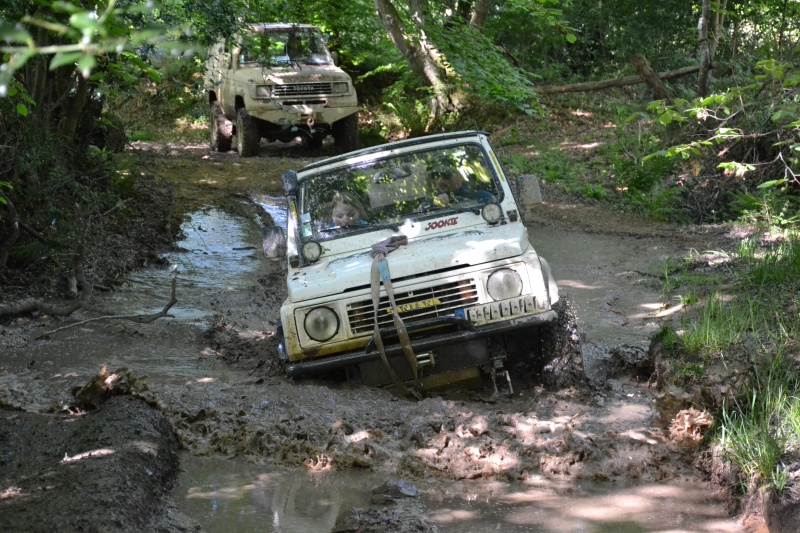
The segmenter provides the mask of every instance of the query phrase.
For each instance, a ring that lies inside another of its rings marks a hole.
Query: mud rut
[[[146,377],[134,393],[150,402],[168,419],[184,451],[184,473],[174,494],[186,512],[206,513],[167,525],[168,530],[180,530],[195,518],[209,529],[236,530],[232,517],[255,512],[254,524],[282,514],[284,530],[437,531],[492,531],[501,522],[507,531],[617,531],[622,523],[635,530],[742,531],[706,489],[692,465],[693,452],[670,441],[654,401],[656,394],[628,363],[646,353],[650,335],[659,328],[659,262],[668,257],[681,258],[693,250],[722,249],[727,236],[708,227],[680,232],[553,199],[528,216],[533,245],[549,262],[575,314],[590,383],[553,392],[512,373],[516,396],[488,401],[484,393],[463,392],[416,401],[394,397],[385,390],[313,380],[291,383],[282,376],[273,333],[282,299],[283,267],[260,259],[259,227],[267,217],[259,205],[275,204],[283,168],[304,166],[312,157],[288,146],[281,154],[262,144],[261,157],[241,161],[233,154],[209,154],[204,146],[139,146],[139,155],[150,171],[174,181],[187,205],[205,206],[184,230],[202,243],[169,252],[171,262],[182,254],[209,256],[207,269],[181,273],[175,317],[144,326],[114,323],[70,329],[46,340],[32,340],[45,329],[67,323],[43,317],[19,320],[6,331],[0,374],[0,406],[28,412],[59,412],[71,402],[71,389],[88,381],[102,363]],[[107,297],[127,309],[157,307],[166,299],[167,270],[133,278],[127,288]],[[215,229],[209,221],[230,217],[214,205],[233,213],[234,227],[209,250]],[[219,505],[231,511],[219,524],[206,507]],[[246,470],[248,474],[229,482],[225,475]],[[303,510],[291,509],[296,499],[304,501]],[[390,481],[377,495],[368,490]],[[324,497],[314,493],[327,486]]]

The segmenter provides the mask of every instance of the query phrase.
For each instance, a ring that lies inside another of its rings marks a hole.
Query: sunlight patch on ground
[[[573,150],[593,150],[600,147],[606,144],[603,142],[581,143],[569,142],[564,142],[559,145],[562,150],[570,149]]]

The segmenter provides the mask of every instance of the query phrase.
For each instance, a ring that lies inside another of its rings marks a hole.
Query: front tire
[[[357,113],[343,118],[333,123],[332,128],[332,133],[335,143],[335,153],[342,154],[359,149],[359,141],[358,118]]]
[[[259,149],[260,137],[257,123],[250,116],[245,108],[241,108],[237,110],[236,125],[237,149],[240,157],[252,157],[258,155]]]
[[[506,349],[510,357],[510,364],[520,363],[534,379],[551,389],[559,389],[587,383],[587,379],[584,368],[580,339],[574,314],[568,302],[563,299],[552,307],[557,312],[558,318],[552,323],[525,329],[521,331],[505,335]]]
[[[218,102],[212,102],[210,109],[210,144],[213,151],[226,152],[230,151],[232,146],[233,124],[224,114]]]

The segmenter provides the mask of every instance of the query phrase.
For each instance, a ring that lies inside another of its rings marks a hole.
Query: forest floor
[[[743,232],[727,226],[676,226],[646,221],[578,201],[544,182],[545,204],[526,219],[535,245],[539,235],[565,295],[574,303],[572,325],[580,328],[589,381],[582,385],[558,391],[545,390],[536,383],[518,380],[514,397],[489,400],[482,393],[460,393],[414,401],[395,397],[385,390],[321,382],[292,383],[283,377],[277,357],[274,325],[285,291],[282,266],[252,257],[258,264],[246,290],[207,291],[197,297],[216,318],[203,334],[185,333],[163,319],[146,326],[127,327],[119,323],[37,341],[40,334],[78,318],[22,317],[0,324],[0,340],[15,354],[0,364],[0,531],[80,530],[85,531],[199,531],[198,523],[176,511],[168,495],[178,470],[178,446],[200,456],[243,457],[272,464],[316,470],[367,469],[418,484],[479,478],[503,481],[546,479],[665,483],[711,478],[710,461],[698,455],[698,439],[683,437],[706,427],[699,415],[675,426],[681,405],[658,401],[664,396],[636,368],[629,355],[647,359],[649,338],[657,331],[663,308],[657,305],[659,283],[651,268],[654,260],[684,259],[690,250],[731,250]],[[287,168],[298,168],[321,157],[294,147],[262,144],[260,157],[246,159],[210,152],[205,144],[136,143],[120,158],[120,165],[147,178],[168,181],[182,214],[212,206],[264,225],[270,219],[252,200],[259,195],[281,196],[280,175]],[[125,370],[112,368],[98,380],[87,372],[42,365],[42,350],[62,354],[68,362],[102,346],[107,350],[168,349],[178,343],[186,354],[220,362],[235,372],[233,382],[196,382],[178,386],[140,380]],[[339,513],[339,531],[436,531],[412,502],[394,502],[395,507],[375,506],[367,513]],[[82,405],[73,398],[74,387],[116,379],[115,391],[133,394],[114,398],[89,412],[86,404],[97,400],[87,388]],[[758,517],[749,516],[727,529],[698,524],[686,531],[764,531]],[[575,254],[552,257],[569,242]],[[614,249],[608,257],[593,242]],[[592,283],[608,286],[598,292],[586,288]],[[700,254],[694,260],[712,263],[714,258]],[[580,249],[595,250],[584,258]],[[643,312],[642,301],[654,304]]]

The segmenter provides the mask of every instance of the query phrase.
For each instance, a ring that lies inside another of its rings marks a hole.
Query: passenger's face
[[[353,225],[358,223],[359,217],[357,210],[352,205],[341,203],[337,203],[332,210],[332,218],[334,225],[339,226]]]

